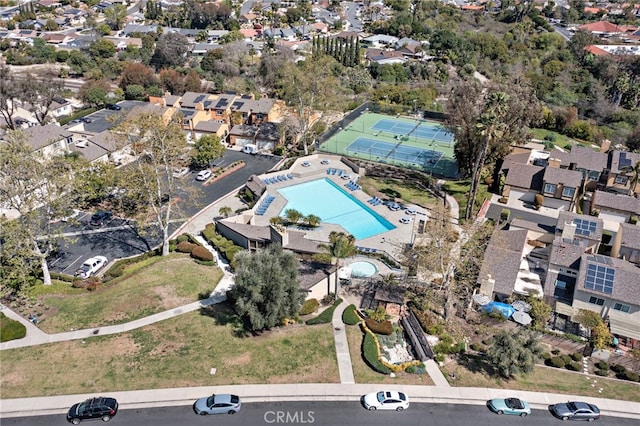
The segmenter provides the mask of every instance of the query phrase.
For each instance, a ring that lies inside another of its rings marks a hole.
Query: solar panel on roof
[[[193,101],[196,103],[200,102],[207,97],[205,96],[207,95],[200,95]]]
[[[585,281],[585,288],[607,294],[612,294],[615,277],[615,269],[588,262]]]
[[[619,164],[620,168],[626,167],[630,167],[632,162],[630,158],[628,160],[626,157],[626,153],[621,151],[619,159]]]
[[[582,219],[574,219],[573,221],[576,226],[576,234],[580,235],[589,236],[596,231],[597,227],[597,223],[593,221]]]

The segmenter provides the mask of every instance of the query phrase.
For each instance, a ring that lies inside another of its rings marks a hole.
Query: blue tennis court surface
[[[381,131],[398,135],[414,137],[427,140],[433,140],[451,145],[454,139],[453,134],[452,134],[442,127],[436,126],[420,121],[414,124],[390,119],[380,119],[371,129],[375,131]]]
[[[365,154],[374,157],[378,160],[393,159],[421,166],[427,166],[432,167],[439,161],[443,154],[441,152],[432,150],[419,148],[411,146],[401,145],[401,142],[397,144],[388,143],[366,138],[358,138],[344,149],[347,153],[352,152],[352,153]]]

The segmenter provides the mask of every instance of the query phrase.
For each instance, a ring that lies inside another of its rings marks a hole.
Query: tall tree
[[[539,345],[537,337],[528,331],[521,330],[516,333],[510,331],[503,330],[494,335],[494,340],[492,345],[487,351],[487,355],[490,363],[503,378],[510,378],[517,374],[526,373],[530,373],[542,351]]]
[[[192,164],[197,168],[208,166],[212,161],[221,156],[224,152],[224,146],[217,135],[202,135],[195,143],[191,151]]]
[[[187,143],[181,127],[181,121],[176,114],[170,121],[153,112],[145,112],[129,117],[115,128],[113,132],[119,146],[128,146],[138,155],[138,159],[126,168],[121,169],[120,187],[125,190],[128,205],[131,210],[129,214],[135,214],[139,220],[139,226],[152,225],[160,230],[163,242],[162,255],[169,255],[169,226],[177,211],[179,206],[172,201],[177,197],[178,179],[172,175],[175,167],[183,164]],[[180,198],[195,198],[195,193],[184,188]]]
[[[5,137],[5,143],[0,144],[0,204],[13,211],[14,218],[10,224],[3,224],[0,239],[5,241],[2,246],[3,251],[8,247],[20,249],[10,254],[21,258],[12,260],[10,265],[3,263],[3,267],[37,264],[42,274],[44,285],[51,285],[51,279],[47,259],[56,241],[62,238],[59,229],[52,226],[52,222],[71,208],[72,199],[69,195],[76,186],[77,181],[73,179],[74,171],[80,163],[73,156],[61,155],[46,157],[34,152],[26,142],[23,134],[18,131],[11,131]],[[12,274],[16,291],[27,282],[28,270],[23,273],[14,270]],[[7,258],[6,252],[2,257]]]
[[[13,116],[17,110],[18,105],[17,103],[20,97],[21,93],[19,86],[16,81],[15,76],[11,74],[9,67],[3,63],[0,63],[0,115],[4,120],[5,123],[0,123],[1,124],[6,124],[7,128],[11,129],[15,129],[15,124],[13,120]]]
[[[104,10],[105,21],[113,31],[118,31],[123,28],[124,23],[127,16],[127,11],[126,7],[121,4],[114,4],[114,5]]]
[[[231,292],[231,299],[235,304],[235,309],[239,316],[244,319],[247,326],[251,331],[259,331],[272,328],[281,324],[285,318],[295,316],[299,310],[303,297],[298,284],[298,262],[293,253],[282,249],[280,245],[272,245],[267,248],[253,253],[246,251],[239,252],[236,256],[237,266],[234,286]]]
[[[158,68],[183,66],[187,60],[188,52],[188,39],[182,34],[175,32],[168,32],[160,36],[156,43],[156,49],[150,62]]]
[[[500,85],[483,85],[473,77],[455,86],[447,107],[448,117],[446,125],[455,136],[456,141],[454,151],[461,173],[471,177],[471,186],[466,209],[465,219],[470,219],[473,215],[480,178],[484,167],[488,162],[503,158],[509,151],[511,145],[525,143],[529,137],[528,125],[537,120],[540,113],[539,103],[530,87],[524,82],[517,79]]]
[[[53,103],[57,100],[63,98],[64,83],[58,79],[53,79],[49,76],[43,74],[39,75],[31,75],[29,74],[20,80],[22,83],[20,87],[22,92],[21,97],[40,125],[44,125],[51,120],[50,114]]]
[[[329,243],[319,245],[319,248],[325,251],[325,256],[327,256],[330,264],[335,258],[335,296],[338,297],[338,292],[339,288],[338,281],[338,269],[340,268],[342,260],[356,254],[355,238],[353,235],[340,232],[332,231],[329,236]],[[322,254],[318,258],[322,260]]]

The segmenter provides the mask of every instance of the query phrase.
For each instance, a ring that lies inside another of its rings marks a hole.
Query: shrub
[[[193,250],[198,246],[188,241],[183,241],[178,243],[176,247],[176,251],[183,253],[192,253]]]
[[[563,368],[565,367],[565,363],[562,358],[555,356],[546,361],[545,364],[552,367],[559,368]]]
[[[556,356],[560,354],[560,350],[558,349],[553,349],[551,352],[552,354]]]
[[[541,355],[542,359],[546,361],[550,359],[553,356],[550,353],[546,352]]]
[[[343,315],[342,317],[343,323],[347,324],[348,325],[354,325],[358,324],[361,320],[360,316],[357,314],[355,305],[351,304],[343,311]]]
[[[2,313],[0,311],[0,342],[4,342],[17,339],[20,339],[26,336],[26,327],[19,322],[7,317]]]
[[[74,281],[75,277],[72,275],[65,274],[53,272],[50,273],[51,279],[72,283]]]
[[[577,362],[582,362],[583,358],[583,355],[579,352],[574,352],[574,353],[570,355],[573,360]]]
[[[487,346],[491,346],[492,345],[494,340],[493,337],[490,336],[482,340],[482,343]]]
[[[425,364],[420,363],[419,365],[411,365],[406,368],[405,371],[410,374],[426,374],[426,369],[424,365]]]
[[[322,298],[322,303],[323,305],[327,305],[332,304],[335,300],[335,293],[330,292]]]
[[[636,382],[640,381],[640,376],[636,373],[630,370],[627,370],[622,373],[617,375],[618,378],[621,379]]]
[[[610,367],[612,371],[616,372],[614,373],[622,374],[626,371],[626,367],[624,365],[616,364]]]
[[[366,318],[365,322],[368,328],[373,332],[377,334],[388,335],[392,334],[393,330],[392,325],[390,321],[386,320],[380,322],[376,321],[371,318]]]
[[[444,362],[445,358],[446,358],[445,355],[440,353],[435,355],[435,360],[438,362]]]
[[[600,369],[594,372],[596,375],[604,377],[607,377],[609,373],[608,374],[608,370],[604,370]]]
[[[469,347],[473,350],[479,352],[485,352],[486,350],[485,346],[479,343],[474,343]]]
[[[544,203],[544,196],[540,194],[535,194],[535,204],[536,209],[540,209]]]
[[[308,320],[306,323],[308,325],[314,325],[319,324],[330,323],[332,319],[333,313],[335,309],[342,301],[339,297],[332,305],[321,312],[318,316]]]
[[[598,369],[603,370],[607,370],[609,369],[609,365],[607,362],[600,360],[602,361],[598,361],[595,365]]]
[[[317,310],[319,306],[319,302],[317,299],[313,298],[305,301],[302,305],[299,311],[299,315],[307,315],[317,311]]]
[[[578,362],[574,361],[571,362],[565,365],[566,369],[573,371],[580,371],[582,368],[582,364]]]
[[[560,358],[565,362],[563,363],[568,364],[572,362],[573,361],[571,357],[569,355],[563,354],[564,355],[560,355]]]
[[[378,347],[374,337],[370,332],[366,332],[363,340],[362,351],[363,357],[366,363],[374,370],[378,372],[383,374],[387,374],[391,373],[391,369],[386,366],[381,362],[379,358]]]
[[[176,239],[176,240],[178,244],[187,241],[185,242],[189,242],[189,237],[185,234],[180,234]]]
[[[191,256],[196,259],[204,261],[213,261],[214,258],[212,253],[210,251],[203,247],[199,246],[195,246],[191,252]],[[181,243],[179,244],[183,244],[185,243]]]

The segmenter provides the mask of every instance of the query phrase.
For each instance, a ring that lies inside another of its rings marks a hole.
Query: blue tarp
[[[516,311],[511,305],[499,302],[494,301],[482,306],[486,313],[490,313],[495,310],[499,311],[506,319],[510,318],[512,314]]]

